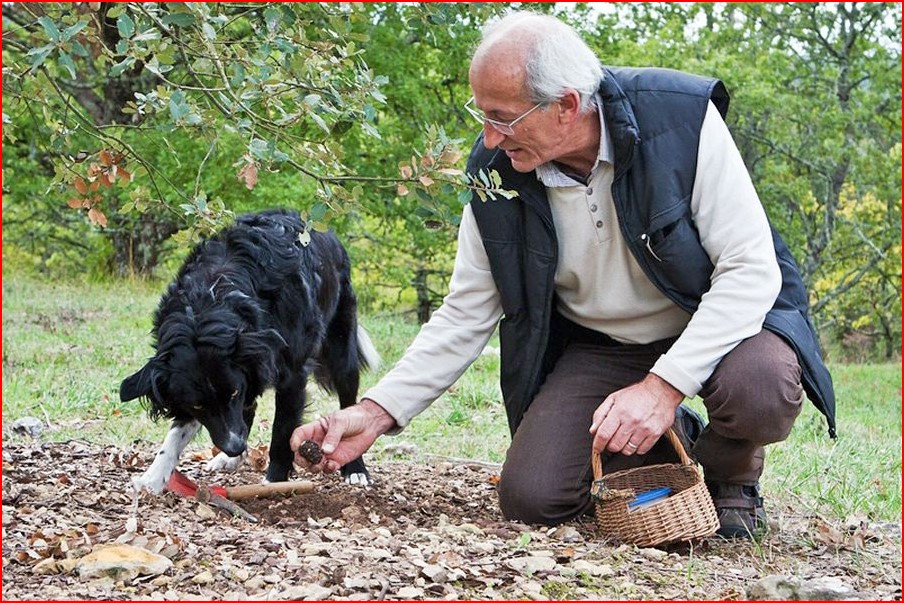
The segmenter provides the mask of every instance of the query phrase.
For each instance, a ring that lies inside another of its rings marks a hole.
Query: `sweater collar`
[[[597,94],[598,108],[601,126],[601,138],[598,162],[606,162],[614,164],[616,178],[626,171],[632,161],[635,145],[640,142],[639,129],[633,110],[624,92],[609,69],[603,68],[604,76]],[[573,186],[578,183],[562,172],[554,163],[550,162],[539,166],[536,170],[536,178],[547,187],[566,186]]]

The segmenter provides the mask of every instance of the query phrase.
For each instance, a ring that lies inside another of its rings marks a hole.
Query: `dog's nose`
[[[246,450],[246,443],[245,439],[234,433],[229,433],[226,439],[219,447],[225,454],[231,457],[235,457],[240,455]]]

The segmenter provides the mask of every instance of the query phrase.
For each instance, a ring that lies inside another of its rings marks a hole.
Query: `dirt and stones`
[[[836,598],[901,599],[901,526],[860,520],[832,522],[801,514],[767,499],[773,530],[763,543],[728,543],[713,539],[691,546],[647,550],[603,540],[591,518],[551,528],[504,521],[499,512],[494,489],[499,470],[476,463],[371,459],[369,465],[376,482],[368,491],[343,484],[338,476],[317,476],[315,492],[288,498],[241,502],[259,520],[256,524],[171,493],[140,497],[135,510],[129,481],[146,468],[156,449],[149,443],[126,450],[75,442],[3,446],[3,600],[124,599],[164,600],[439,599],[743,599],[752,587],[789,578],[805,586],[827,581],[836,586]],[[113,543],[152,552],[173,562],[151,569],[97,575],[83,568],[89,554]],[[228,485],[260,482],[261,474],[247,467],[232,475],[209,475],[202,469],[202,453],[186,454],[179,468],[200,483]]]

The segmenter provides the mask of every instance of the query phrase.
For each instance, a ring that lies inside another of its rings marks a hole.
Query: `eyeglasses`
[[[523,119],[545,103],[538,103],[530,109],[515,119],[509,122],[504,122],[488,118],[486,115],[474,106],[475,100],[472,96],[464,106],[465,110],[483,126],[488,124],[500,133],[507,136],[514,134],[514,126]]]

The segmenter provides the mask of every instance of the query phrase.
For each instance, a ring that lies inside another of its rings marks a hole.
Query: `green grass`
[[[137,440],[160,443],[169,425],[151,422],[138,402],[121,403],[118,398],[119,382],[142,365],[151,352],[151,318],[164,284],[138,281],[108,283],[44,282],[34,277],[3,276],[3,442],[24,441],[27,436],[12,434],[7,427],[17,419],[29,415],[45,421],[43,439],[56,441],[76,438],[124,447]],[[832,365],[838,401],[838,439],[828,439],[823,417],[808,403],[787,441],[768,448],[763,487],[769,497],[803,511],[841,520],[860,514],[874,520],[901,520],[901,368],[899,364]],[[486,355],[480,357],[454,386],[398,436],[381,438],[371,450],[375,459],[394,458],[399,450],[414,449],[414,456],[429,454],[501,462],[510,440],[498,385],[499,357]],[[363,375],[362,392],[399,359],[418,331],[413,320],[388,314],[362,316],[385,361],[379,372]],[[272,415],[272,393],[264,397],[249,444],[267,444],[269,419]],[[336,401],[311,384],[308,418],[334,410]],[[209,446],[206,433],[197,439],[196,446]]]
[[[860,513],[870,517],[901,518],[901,454],[902,450],[901,395],[901,365],[882,365],[849,365],[832,367],[837,401],[838,439],[833,441],[826,437],[825,424],[821,415],[810,405],[805,409],[787,441],[769,448],[767,460],[773,470],[769,472],[765,485],[769,491],[802,492],[812,498],[818,509],[831,510],[832,515],[847,518]]]

